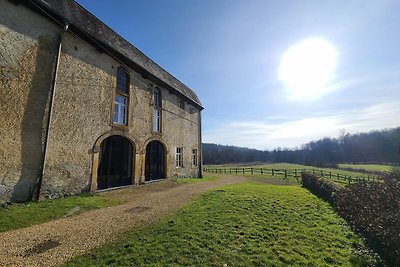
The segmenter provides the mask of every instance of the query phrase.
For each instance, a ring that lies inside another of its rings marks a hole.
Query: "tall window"
[[[116,92],[114,102],[114,111],[113,122],[116,124],[127,125],[127,116],[129,93],[129,75],[123,68],[119,67],[118,66],[117,73]]]
[[[192,164],[195,166],[199,165],[198,164],[198,160],[197,149],[192,149]]]
[[[156,88],[155,88],[153,92],[153,132],[161,132],[161,110],[162,112],[161,105],[161,94],[160,89]]]
[[[176,167],[183,167],[183,148],[181,147],[177,147],[176,150]]]

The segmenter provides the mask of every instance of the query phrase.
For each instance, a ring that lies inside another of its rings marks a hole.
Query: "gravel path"
[[[189,184],[178,184],[168,180],[142,186],[110,191],[102,194],[128,201],[121,205],[91,211],[75,216],[8,232],[0,233],[0,266],[57,266],[76,256],[81,254],[112,240],[119,234],[130,229],[134,226],[154,221],[183,205],[196,196],[210,189],[229,184],[250,180],[249,178],[236,176],[221,176],[221,178],[213,181]]]

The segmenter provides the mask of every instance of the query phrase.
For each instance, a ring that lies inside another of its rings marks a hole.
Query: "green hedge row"
[[[350,225],[357,232],[364,236],[369,246],[377,252],[385,262],[387,266],[400,266],[400,174],[396,173],[384,174],[383,181],[377,182],[369,182],[361,181],[342,187],[338,187],[327,180],[308,173],[302,173],[302,186],[306,188],[316,195],[333,204],[337,211]]]

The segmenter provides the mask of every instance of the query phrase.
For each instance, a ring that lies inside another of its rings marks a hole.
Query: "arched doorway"
[[[145,169],[145,181],[151,181],[155,180],[164,179],[165,177],[165,168],[164,164],[165,160],[165,153],[164,146],[158,141],[153,140],[149,143],[146,148]]]
[[[99,190],[127,185],[131,185],[133,182],[132,176],[133,170],[133,148],[131,142],[127,139],[121,136],[115,135],[109,137],[102,141],[100,148],[99,161],[97,185],[97,189]]]

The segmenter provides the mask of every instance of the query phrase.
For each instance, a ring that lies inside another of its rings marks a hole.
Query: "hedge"
[[[331,203],[336,209],[339,215],[343,217],[355,231],[359,233],[363,236],[370,247],[376,251],[385,262],[386,266],[400,266],[400,173],[393,173],[385,174],[382,181],[374,182],[359,181],[344,187],[339,187],[327,180],[308,173],[302,173],[302,186],[306,188],[315,195]]]

